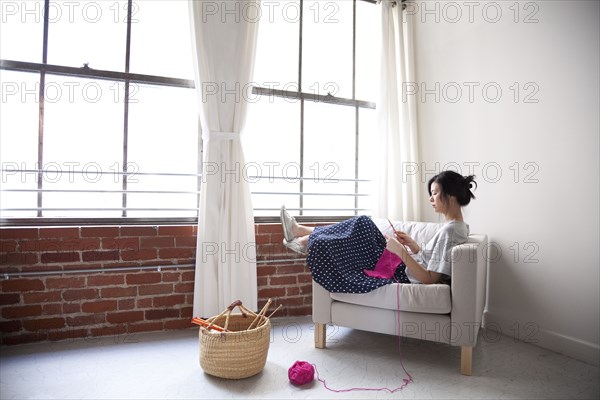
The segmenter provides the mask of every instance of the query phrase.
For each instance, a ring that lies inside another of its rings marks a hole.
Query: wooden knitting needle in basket
[[[253,328],[254,323],[258,321],[260,317],[263,317],[270,305],[272,301],[270,298],[269,298],[267,302],[256,316],[247,329],[249,330]]]

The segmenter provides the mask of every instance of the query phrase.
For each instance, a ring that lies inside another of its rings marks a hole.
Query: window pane
[[[37,207],[37,192],[8,192],[5,190],[37,190],[37,173],[20,172],[16,170],[34,170],[38,168],[37,164],[39,111],[39,74],[7,71],[0,71],[0,86],[2,90],[0,128],[0,162],[3,170],[2,175],[0,198],[0,206],[4,209]],[[13,212],[3,211],[1,217],[32,217],[36,215],[36,211],[20,212]]]
[[[135,96],[131,100],[129,113],[128,152],[128,165],[135,174],[128,180],[128,190],[141,191],[197,191],[199,178],[194,176],[183,177],[173,176],[146,176],[145,173],[172,173],[197,174],[199,165],[198,120],[198,109],[196,93],[194,89],[177,88],[146,85],[136,85]],[[197,194],[143,194],[128,195],[128,208],[178,208],[197,209]],[[132,211],[127,214],[132,217],[154,216],[197,216],[197,211],[175,212],[162,212],[158,215],[154,212],[147,211]]]
[[[353,2],[341,0],[335,1],[326,1],[311,0],[304,1],[303,14],[303,49],[302,91],[324,95],[330,93],[334,96],[352,98],[352,58]]]
[[[252,199],[256,216],[274,216],[279,215],[279,209],[283,203],[291,210],[299,208],[299,195],[279,193],[299,193],[300,183],[300,101],[268,96],[257,97],[256,102],[251,104],[248,111],[247,127],[242,137],[246,161],[244,169],[253,194]],[[258,194],[267,192],[278,194]],[[259,180],[257,176],[265,177]]]
[[[253,80],[260,86],[284,90],[298,91],[299,25],[300,1],[292,0],[281,3],[263,3],[257,42],[257,50]]]
[[[121,190],[120,176],[114,173],[121,170],[123,146],[123,96],[118,83],[106,81],[94,81],[87,79],[47,75],[45,89],[44,154],[43,170],[45,171],[43,185],[44,190],[85,190],[90,191]],[[121,207],[121,195],[117,193],[103,194],[45,193],[43,204],[44,208],[110,208]],[[44,215],[53,217],[70,216],[83,216],[82,212],[47,211]],[[120,210],[110,212],[89,212],[86,216],[96,217],[105,216],[121,216]]]
[[[356,98],[362,100],[377,101],[378,99],[380,68],[381,33],[381,6],[362,1],[357,1],[356,32]]]
[[[194,79],[194,70],[192,53],[191,32],[189,24],[188,1],[179,0],[143,1],[134,2],[132,20],[130,72],[144,74],[190,79]]]
[[[327,193],[327,196],[317,196],[309,195],[305,196],[304,208],[327,209],[354,209],[354,196],[348,196],[354,193],[355,181],[344,181],[355,178],[355,149],[356,143],[355,108],[321,103],[305,102],[305,123],[304,127],[305,141],[305,153],[304,157],[305,169],[304,177],[309,178],[304,181],[304,190],[309,193]],[[347,210],[342,212],[320,211],[307,211],[306,215],[353,215],[354,211]]]
[[[51,1],[49,17],[48,63],[76,67],[81,67],[88,62],[90,68],[104,70],[125,71],[126,30],[127,23],[127,0],[115,1]],[[137,8],[134,1],[134,10]]]
[[[0,1],[1,10],[0,33],[0,58],[10,60],[33,62],[42,63],[43,41],[43,21],[44,1]]]
[[[377,164],[376,159],[378,155],[377,142],[377,110],[361,108],[359,112],[359,178],[371,181],[375,178]],[[358,187],[359,193],[369,195],[358,197],[358,208],[368,211],[359,211],[358,214],[371,214],[373,205],[372,202],[372,195],[375,189],[372,182],[359,182]]]

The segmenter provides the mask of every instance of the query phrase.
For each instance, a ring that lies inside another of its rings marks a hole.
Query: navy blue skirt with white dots
[[[323,227],[316,227],[309,237],[307,262],[314,280],[330,292],[345,293],[366,293],[385,285],[396,282],[405,283],[410,283],[405,273],[405,265],[400,263],[392,279],[386,279],[370,277],[364,273],[364,269],[373,269],[386,247],[386,240],[380,231],[370,218],[366,216],[358,216],[336,224]]]

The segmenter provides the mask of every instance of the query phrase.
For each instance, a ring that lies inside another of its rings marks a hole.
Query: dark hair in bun
[[[431,185],[435,182],[441,187],[441,197],[445,202],[449,196],[454,196],[459,204],[459,205],[464,206],[468,205],[472,199],[476,199],[471,190],[476,188],[477,186],[474,175],[463,176],[451,170],[447,170],[440,173],[429,180],[428,185],[428,192],[431,197]]]

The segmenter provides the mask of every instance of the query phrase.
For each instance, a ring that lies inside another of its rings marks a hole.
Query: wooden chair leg
[[[464,375],[471,376],[472,374],[472,347],[470,346],[462,346],[461,349],[461,374]]]
[[[319,323],[315,323],[315,346],[316,348],[320,348],[322,349],[326,347],[326,324]]]

